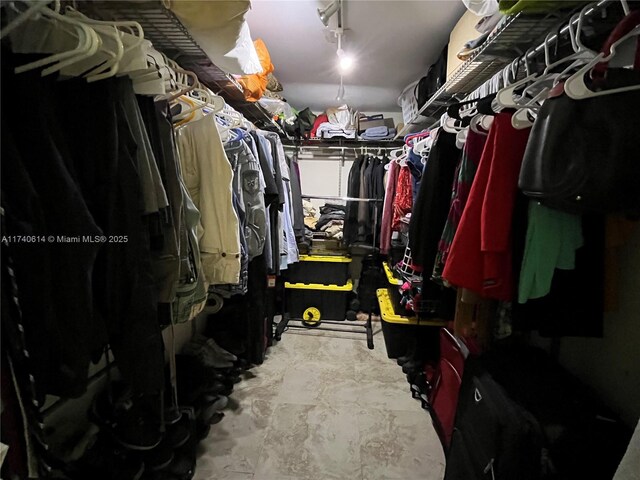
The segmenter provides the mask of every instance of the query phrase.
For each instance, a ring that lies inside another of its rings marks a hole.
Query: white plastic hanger
[[[51,0],[35,0],[27,10],[21,13],[8,24],[0,31],[0,39],[1,39],[8,35],[15,29],[30,19],[34,16],[40,11],[47,7]],[[11,2],[11,7],[15,10],[15,5]]]
[[[486,115],[478,114],[472,118],[471,123],[470,121],[469,129],[474,132],[483,135],[487,135],[490,128],[494,120],[494,117],[490,115]]]
[[[213,94],[204,89],[198,87],[190,93],[197,93],[201,96],[199,98],[195,98],[191,95],[189,95],[189,99],[196,105],[188,109],[179,113],[178,115],[174,116],[174,120],[178,121],[187,118],[192,113],[204,109],[210,110],[210,113],[217,113],[223,110],[225,105],[224,99],[221,97]],[[179,97],[176,101],[180,101],[183,97]]]
[[[640,89],[640,85],[635,85],[613,89],[600,91],[593,91],[585,84],[585,76],[597,64],[603,62],[608,62],[615,56],[617,47],[628,40],[640,36],[640,24],[613,44],[610,49],[610,54],[599,53],[592,61],[586,64],[579,70],[565,81],[564,90],[570,98],[578,100],[619,93],[638,90]]]
[[[582,28],[586,12],[590,10],[591,6],[589,5],[582,9],[580,13],[572,16],[568,24],[569,30],[569,36],[574,53],[567,56],[557,61],[547,65],[543,73],[530,84],[523,92],[522,97],[528,97],[531,95],[531,91],[538,89],[544,90],[557,84],[570,72],[590,61],[598,54],[584,45],[581,40]],[[561,73],[553,73],[558,67],[569,62],[571,63]],[[540,108],[536,103],[537,100],[531,100],[525,105],[531,108]],[[534,97],[539,100],[545,98],[536,93]],[[574,31],[573,24],[576,23],[576,30]]]
[[[99,66],[86,75],[89,82],[94,81],[113,76],[121,71],[121,62],[126,54],[134,53],[140,56],[143,52],[138,48],[144,43],[144,32],[141,25],[137,22],[133,21],[103,21],[92,19],[81,13],[71,7],[66,7],[66,15],[77,19],[90,25],[98,32],[113,40],[110,44],[114,49],[112,52],[106,51],[111,60],[106,62],[98,62]],[[133,33],[128,33],[118,30],[118,27],[126,29]],[[128,57],[126,65],[130,64],[132,59]]]
[[[45,6],[45,8],[31,11],[31,15],[22,18],[20,24],[23,28],[13,33],[12,38],[15,44],[21,43],[20,53],[48,53],[67,45],[69,38],[77,38],[77,45],[73,48],[66,48],[42,59],[19,66],[14,69],[17,74],[52,65],[42,71],[43,76],[51,74],[67,66],[90,57],[98,50],[101,41],[96,32],[85,24],[76,20],[68,18]],[[33,42],[29,44],[22,42],[22,35],[28,37],[36,32],[40,32],[35,38],[42,40],[42,35],[46,34],[49,41],[48,45]],[[63,38],[68,41],[59,41]],[[58,42],[54,45],[51,41]],[[56,7],[60,7],[58,1]]]
[[[433,137],[430,135],[419,140],[414,144],[412,148],[414,153],[418,155],[422,155],[422,154],[427,152],[431,149],[433,142]]]
[[[516,129],[521,130],[532,126],[535,119],[535,115],[534,112],[538,109],[533,106],[538,102],[542,102],[546,99],[550,89],[549,88],[545,88],[533,98],[530,106],[517,110],[513,115],[511,119],[512,126]]]

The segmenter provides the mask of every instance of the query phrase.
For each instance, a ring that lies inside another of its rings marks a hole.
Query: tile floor
[[[363,335],[289,329],[278,344],[270,349],[265,363],[249,372],[246,380],[236,386],[224,420],[213,428],[208,438],[202,442],[195,480],[441,480],[444,472],[444,455],[428,415],[410,395],[404,375],[393,359],[388,360],[381,331],[375,335],[375,350],[368,350]]]

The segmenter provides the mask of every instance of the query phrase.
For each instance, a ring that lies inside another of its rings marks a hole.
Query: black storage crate
[[[400,315],[396,312],[392,303],[390,291],[398,287],[390,286],[389,288],[379,289],[377,293],[381,314],[382,329],[388,356],[390,358],[397,358],[406,354],[412,345],[416,350],[414,353],[416,358],[425,360],[433,357],[438,351],[439,328],[432,328],[446,326],[446,322],[439,320],[421,320],[416,317],[408,317]]]
[[[345,285],[349,278],[349,267],[351,263],[351,258],[344,256],[334,256],[302,255],[299,262],[289,266],[287,276],[290,283],[320,284],[323,285]]]
[[[308,320],[311,313],[313,321],[332,320],[336,320],[340,321],[345,320],[349,296],[352,290],[352,283],[348,281],[343,285],[299,284],[286,283],[287,305],[290,318]]]

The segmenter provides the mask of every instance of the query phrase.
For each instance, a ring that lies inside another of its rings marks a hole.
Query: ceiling
[[[343,25],[346,29],[342,48],[356,59],[355,67],[344,79],[346,95],[345,103],[364,112],[398,112],[397,98],[405,86],[426,74],[427,69],[438,57],[453,27],[464,11],[464,4],[459,0],[343,0]],[[269,49],[276,76],[284,86],[283,95],[295,109],[309,107],[315,111],[323,111],[326,107],[335,105],[339,82],[336,53],[337,45],[328,41],[332,35],[327,31],[336,25],[337,14],[332,17],[327,29],[318,18],[317,9],[327,6],[331,1],[299,0],[253,0],[251,9],[246,16],[253,39],[262,38]]]

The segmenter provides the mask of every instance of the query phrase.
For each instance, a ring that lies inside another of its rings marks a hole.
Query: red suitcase
[[[425,373],[432,387],[425,400],[425,407],[431,415],[434,426],[446,452],[451,442],[459,393],[464,367],[465,360],[468,350],[446,328],[441,328],[440,333],[440,357],[435,370],[432,365],[425,367]]]

